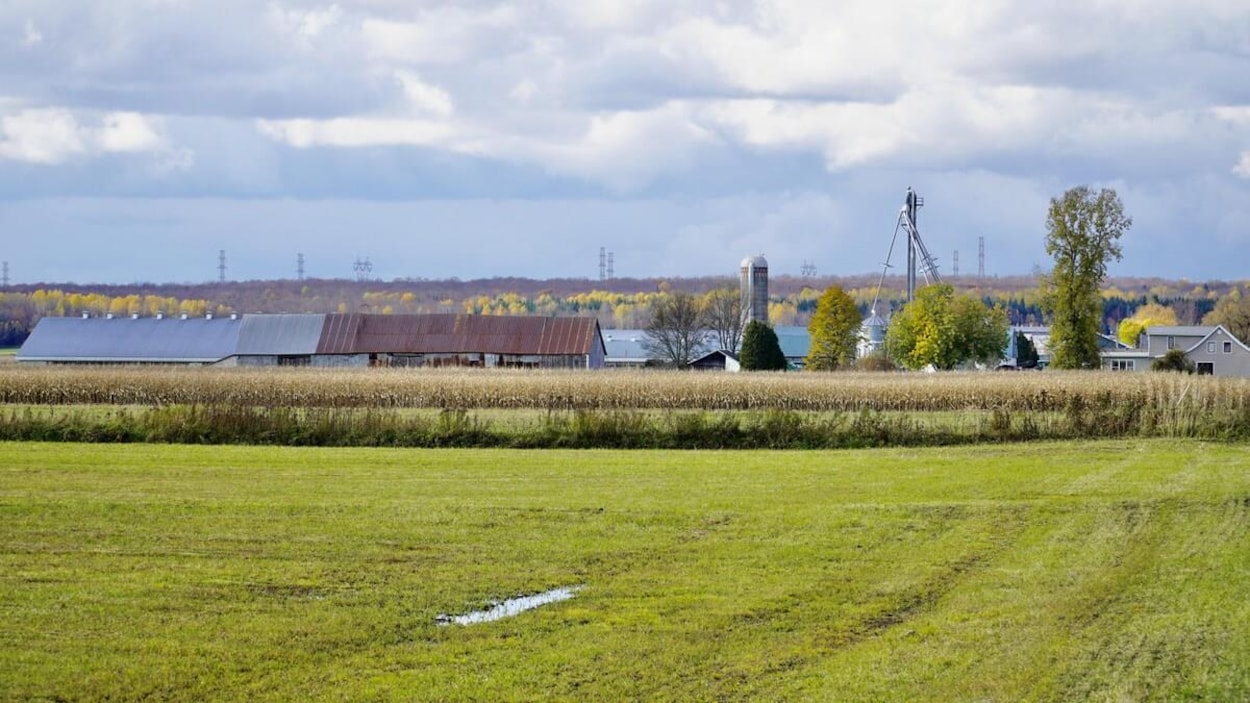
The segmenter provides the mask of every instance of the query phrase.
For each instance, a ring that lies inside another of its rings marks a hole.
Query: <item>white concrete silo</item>
[[[744,317],[746,321],[756,320],[768,324],[769,320],[768,309],[769,298],[768,289],[768,263],[762,255],[745,257],[742,262],[740,268],[740,288]]]

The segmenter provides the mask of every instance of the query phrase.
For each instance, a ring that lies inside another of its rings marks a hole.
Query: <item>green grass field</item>
[[[0,444],[0,699],[9,700],[1026,700],[1245,700],[1250,697],[1250,458],[1244,446],[1158,440],[831,452],[662,452],[314,449],[153,445]],[[435,617],[475,610],[495,599],[570,585],[583,586],[575,598],[490,624],[440,626]]]

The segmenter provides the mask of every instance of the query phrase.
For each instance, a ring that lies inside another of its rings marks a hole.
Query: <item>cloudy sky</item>
[[[987,274],[1025,274],[1047,263],[1042,243],[1048,198],[1079,184],[1115,187],[1135,221],[1113,274],[1220,279],[1250,279],[1250,6],[1243,0],[1024,2],[948,0],[531,0],[518,2],[394,0],[0,0],[0,252],[14,282],[214,281],[218,250],[226,249],[231,279],[292,278],[301,252],[309,277],[351,277],[354,259],[369,257],[376,278],[597,277],[599,247],[613,251],[618,276],[731,275],[744,255],[765,253],[775,273],[797,273],[808,260],[824,275],[879,272],[908,185],[927,199],[919,217],[922,236],[947,273],[958,250],[961,273],[976,273],[978,236],[985,239]]]

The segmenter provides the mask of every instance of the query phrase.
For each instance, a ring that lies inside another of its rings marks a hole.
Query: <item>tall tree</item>
[[[788,365],[776,334],[772,328],[766,324],[757,320],[752,320],[745,328],[740,358],[740,363],[742,370],[785,370]]]
[[[862,323],[858,308],[853,299],[840,286],[834,285],[826,289],[817,302],[816,309],[808,325],[811,346],[805,361],[805,368],[815,370],[832,370],[849,365],[854,361]]]
[[[1234,289],[1235,295],[1231,294],[1220,299],[1213,310],[1203,318],[1203,325],[1223,325],[1234,336],[1243,343],[1250,344],[1250,297],[1243,296],[1238,289]]]
[[[736,352],[741,344],[743,331],[746,324],[746,319],[742,296],[738,290],[730,288],[719,288],[708,292],[704,297],[703,302],[707,325],[718,349]]]
[[[678,368],[684,368],[707,341],[708,331],[700,300],[693,295],[682,290],[662,294],[652,303],[650,322],[646,328],[648,338],[644,343],[644,347],[650,355]]]
[[[886,348],[893,359],[906,368],[916,370],[931,365],[938,369],[951,369],[961,364],[973,361],[988,363],[1001,359],[1007,345],[1008,322],[1005,310],[1000,307],[988,307],[981,300],[968,295],[957,296],[949,284],[929,285],[918,291],[915,299],[894,315],[887,332]]]
[[[1051,199],[1047,217],[1046,252],[1054,258],[1054,268],[1042,281],[1047,307],[1052,316],[1050,341],[1051,367],[1072,369],[1083,368],[1096,369],[1101,366],[1098,339],[1102,318],[1101,284],[1106,276],[1108,261],[1120,259],[1123,253],[1118,239],[1132,226],[1132,219],[1125,215],[1123,205],[1113,189],[1102,189],[1096,193],[1085,185],[1066,191],[1062,196]]]

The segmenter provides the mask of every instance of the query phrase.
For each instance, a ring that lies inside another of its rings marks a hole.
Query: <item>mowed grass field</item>
[[[1145,440],[834,452],[668,452],[349,449],[0,443],[0,699],[11,700],[1162,700],[1250,700],[1250,454],[1240,445]],[[576,597],[503,620],[466,626],[438,624],[437,616],[476,610],[497,599],[578,585]]]

